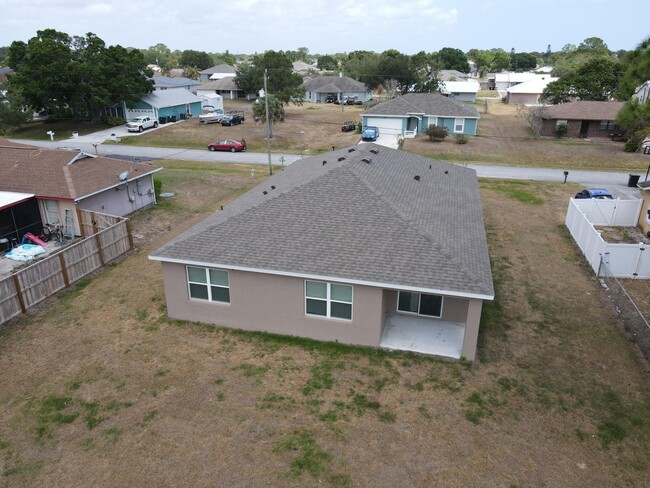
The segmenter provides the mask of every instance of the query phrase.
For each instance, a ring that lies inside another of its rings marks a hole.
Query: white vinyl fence
[[[594,226],[636,226],[642,206],[642,200],[626,200],[570,199],[565,223],[575,241],[585,256],[594,271],[598,274],[602,257],[612,276],[619,278],[639,278],[650,279],[650,246],[642,243],[634,244],[615,244],[604,241]]]

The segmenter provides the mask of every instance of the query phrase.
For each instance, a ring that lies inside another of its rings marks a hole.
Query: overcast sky
[[[407,54],[437,51],[444,47],[453,47],[466,51],[472,48],[486,49],[497,47],[518,52],[545,51],[548,44],[556,52],[568,43],[577,44],[589,37],[600,37],[611,50],[632,50],[650,34],[646,17],[650,14],[650,0],[316,0],[67,0],[0,0],[0,46],[9,46],[13,40],[26,41],[42,29],[53,28],[71,35],[83,35],[92,31],[109,45],[144,48],[163,42],[172,50],[192,49],[209,52],[253,53],[269,50],[292,50],[306,46],[312,54],[373,50],[379,52],[392,48]]]

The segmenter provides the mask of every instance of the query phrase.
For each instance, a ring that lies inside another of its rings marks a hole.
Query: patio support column
[[[477,343],[482,305],[482,300],[476,299],[470,299],[468,306],[466,323],[462,351],[462,357],[469,361],[473,361],[476,355]]]

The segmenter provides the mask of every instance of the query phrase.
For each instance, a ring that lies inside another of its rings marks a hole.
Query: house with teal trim
[[[125,103],[123,108],[126,121],[132,120],[134,117],[145,116],[155,117],[159,119],[164,118],[173,121],[185,118],[186,114],[197,116],[202,113],[201,98],[193,94],[188,90],[184,88],[172,88],[164,90],[157,90],[145,95],[138,101],[134,107],[128,108]]]
[[[376,105],[361,115],[363,127],[372,126],[378,127],[380,134],[392,134],[404,137],[414,137],[418,134],[424,134],[428,125],[446,126],[450,135],[464,135],[475,136],[477,132],[478,121],[480,117],[477,108],[448,98],[437,93],[409,93]]]

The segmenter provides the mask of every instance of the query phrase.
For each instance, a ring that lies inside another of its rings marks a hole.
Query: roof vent
[[[421,176],[417,175],[415,177],[414,175],[414,180],[419,181],[420,181],[420,177]]]
[[[370,164],[372,160],[369,158],[364,158],[360,161],[367,163],[365,164]]]
[[[327,161],[325,160],[323,160],[322,163],[323,166],[327,164]]]
[[[339,162],[344,160],[347,159],[343,156],[341,157],[339,157],[338,160]]]
[[[446,170],[445,169],[444,174],[448,175],[450,173],[448,172],[450,171]]]
[[[267,191],[263,191],[263,194],[266,195],[269,193]]]
[[[271,187],[272,190],[276,189],[276,188],[273,184]]]
[[[370,152],[374,154],[378,154],[378,150],[376,149],[370,149]]]
[[[429,167],[430,171],[432,169],[432,165],[430,163]]]
[[[355,148],[349,148],[348,151],[348,153],[354,152],[355,150]]]

